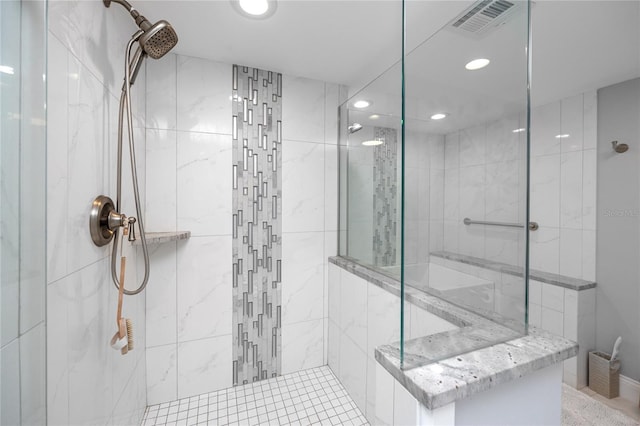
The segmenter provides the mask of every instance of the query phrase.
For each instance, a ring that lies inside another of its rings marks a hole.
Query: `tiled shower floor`
[[[259,382],[213,392],[148,407],[142,422],[142,426],[171,425],[355,425],[368,425],[367,420],[327,365],[286,375]]]

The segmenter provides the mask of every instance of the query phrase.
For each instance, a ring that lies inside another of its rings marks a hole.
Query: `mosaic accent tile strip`
[[[148,406],[141,424],[145,426],[173,425],[177,426],[200,425],[240,425],[244,426],[261,425],[337,425],[368,426],[366,419],[328,366],[323,366],[286,375],[255,383],[156,405]]]
[[[380,140],[385,142],[375,147],[374,154],[373,185],[374,185],[373,202],[373,246],[374,266],[390,266],[396,264],[397,246],[396,236],[398,219],[397,204],[397,165],[398,161],[397,148],[397,129],[378,127],[374,127],[374,140]]]
[[[281,199],[282,131],[282,74],[253,68],[234,65],[232,78],[233,200],[233,314],[234,318],[233,339],[233,386],[250,383],[280,375],[281,369],[281,272],[282,268],[281,245],[281,224],[282,203]]]

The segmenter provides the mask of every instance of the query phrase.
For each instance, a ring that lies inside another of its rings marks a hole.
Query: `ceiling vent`
[[[455,32],[476,38],[482,38],[500,26],[507,22],[509,18],[519,11],[526,7],[526,2],[518,0],[509,1],[505,0],[481,0],[469,8],[453,19],[448,27]]]

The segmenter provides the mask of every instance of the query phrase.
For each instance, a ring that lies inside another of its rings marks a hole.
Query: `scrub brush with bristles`
[[[126,330],[128,345],[128,349],[129,351],[133,350],[134,346],[133,334],[132,323],[131,319],[126,318]]]

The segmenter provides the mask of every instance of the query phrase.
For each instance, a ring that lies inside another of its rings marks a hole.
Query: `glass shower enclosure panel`
[[[403,218],[402,275],[406,306],[414,294],[424,293],[437,297],[468,312],[479,319],[493,322],[501,332],[486,338],[464,339],[464,329],[456,331],[460,338],[454,353],[446,350],[430,357],[420,353],[419,335],[409,333],[405,324],[402,341],[404,358],[426,363],[515,338],[527,332],[527,295],[528,173],[529,2],[525,1],[483,0],[474,3],[460,2],[460,10],[444,27],[404,55],[404,118],[402,176],[404,185]],[[409,17],[416,2],[405,2],[405,15]],[[405,37],[413,29],[405,28]],[[411,324],[414,331],[421,324]]]
[[[45,300],[46,284],[46,106],[46,1],[17,1],[0,1],[0,273],[1,277],[0,300],[1,347],[0,352],[0,424],[7,425],[33,424],[46,424]]]
[[[384,275],[399,279],[400,273],[401,236],[400,232],[401,208],[400,182],[401,176],[401,99],[398,82],[401,76],[401,64],[397,63],[384,73],[352,96],[339,107],[340,133],[339,138],[340,160],[340,235],[339,254]]]

